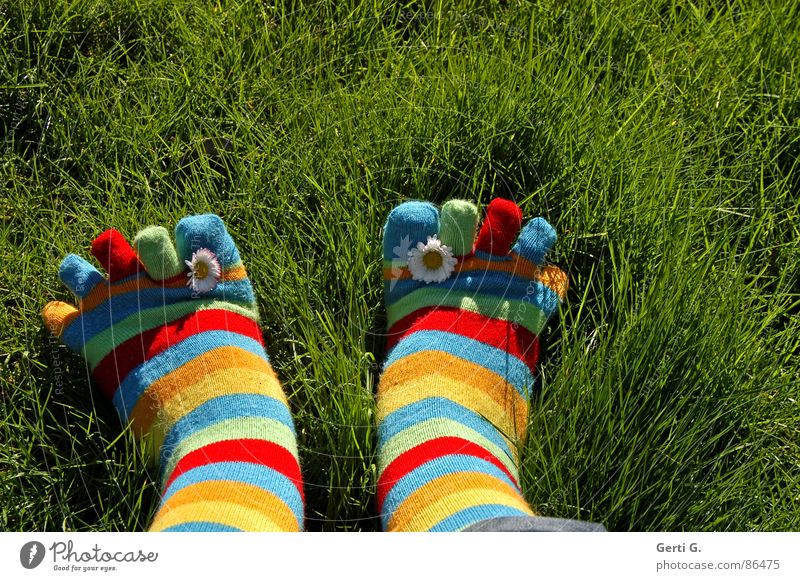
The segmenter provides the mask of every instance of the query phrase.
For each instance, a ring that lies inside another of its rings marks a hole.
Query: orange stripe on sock
[[[392,412],[406,405],[428,397],[441,397],[449,399],[483,416],[507,436],[524,439],[527,425],[528,404],[511,384],[494,372],[476,364],[441,351],[429,350],[409,355],[395,362],[383,373],[378,394],[378,421],[382,420]]]
[[[191,522],[208,521],[231,527],[238,530],[249,532],[288,532],[259,511],[242,507],[234,503],[222,502],[203,502],[185,505],[169,512],[152,523],[149,530],[153,532],[163,531],[174,526]]]
[[[296,517],[289,507],[277,496],[257,486],[239,482],[219,480],[198,483],[178,491],[161,507],[151,526],[151,530],[162,530],[183,522],[202,521],[215,522],[251,531],[266,530],[299,531],[299,526]]]
[[[540,268],[534,263],[516,254],[512,261],[487,261],[474,256],[458,262],[453,273],[458,274],[469,271],[487,272],[504,272],[513,274],[522,278],[538,280],[555,292],[563,299],[568,287],[568,281],[565,273],[552,264]],[[412,276],[407,266],[400,267],[383,267],[383,274],[384,280],[393,281],[408,279]]]
[[[469,507],[484,504],[499,504],[513,507],[533,515],[529,506],[522,496],[505,482],[486,474],[474,472],[460,472],[439,477],[421,487],[404,500],[390,518],[388,530],[421,531],[427,530],[449,516]]]
[[[164,422],[168,425],[163,430],[167,432],[173,423],[206,402],[214,398],[227,395],[256,394],[268,396],[285,404],[287,403],[281,387],[273,373],[244,369],[234,368],[211,372],[200,381],[179,392],[173,397],[164,402],[163,413]]]
[[[285,396],[271,366],[262,357],[238,347],[227,346],[214,349],[195,358],[151,384],[139,399],[131,415],[131,426],[136,434],[144,434],[150,430],[160,410],[165,409],[173,399],[177,402],[185,401],[188,405],[199,398],[195,392],[207,394],[210,388],[214,391],[214,396],[232,393],[263,393],[285,402]],[[252,383],[243,381],[239,373],[242,371],[252,371],[262,374]]]
[[[82,311],[90,311],[102,303],[117,295],[138,291],[153,289],[186,287],[188,278],[180,275],[164,281],[155,281],[144,275],[122,283],[109,285],[99,285],[84,297],[80,303]],[[242,264],[221,272],[221,281],[234,281],[247,278],[246,269]]]

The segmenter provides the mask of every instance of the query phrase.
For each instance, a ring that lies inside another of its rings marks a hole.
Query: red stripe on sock
[[[284,447],[273,442],[256,439],[235,439],[216,442],[202,447],[187,454],[178,463],[164,486],[164,491],[168,490],[172,482],[178,477],[194,468],[220,462],[243,462],[262,465],[273,469],[285,475],[296,487],[304,502],[303,482],[299,465],[295,457]]]
[[[208,309],[189,314],[162,326],[149,330],[122,343],[104,357],[92,373],[106,396],[111,399],[122,380],[139,365],[189,337],[206,331],[223,330],[243,335],[256,340],[263,345],[260,329],[255,321],[242,315],[222,309]]]
[[[417,310],[396,322],[388,332],[387,352],[393,348],[401,339],[417,331],[431,330],[449,332],[473,339],[505,351],[525,362],[534,374],[539,354],[539,342],[537,336],[523,326],[504,320],[491,318],[480,314],[452,307],[439,307],[433,306]]]
[[[518,486],[517,480],[508,470],[491,452],[475,443],[458,437],[447,436],[433,439],[418,445],[403,453],[390,463],[380,476],[377,486],[379,511],[382,511],[383,504],[388,493],[396,482],[412,471],[428,461],[447,455],[458,454],[474,456],[489,462],[501,470]]]

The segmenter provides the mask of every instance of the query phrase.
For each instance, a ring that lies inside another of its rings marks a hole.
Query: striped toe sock
[[[176,249],[164,227],[148,227],[137,235],[134,249],[116,230],[108,230],[93,242],[92,252],[108,273],[107,279],[86,260],[71,254],[60,264],[60,278],[79,299],[79,308],[60,302],[49,303],[44,310],[45,323],[67,346],[84,356],[97,384],[138,436],[149,438],[158,452],[162,485],[162,501],[150,529],[154,531],[298,531],[304,527],[304,501],[295,430],[284,392],[269,362],[260,332],[254,294],[239,254],[222,221],[212,214],[184,218],[175,229]]]
[[[566,293],[566,275],[554,266],[544,266],[544,256],[556,240],[554,229],[541,218],[534,219],[520,232],[522,212],[513,202],[496,198],[487,208],[487,215],[476,240],[477,207],[465,201],[450,201],[440,211],[429,203],[407,202],[391,211],[384,229],[384,281],[388,318],[388,353],[378,390],[378,504],[384,531],[458,531],[485,520],[500,517],[529,516],[533,514],[521,491],[518,472],[520,446],[525,437],[529,403],[538,354],[538,336]]]

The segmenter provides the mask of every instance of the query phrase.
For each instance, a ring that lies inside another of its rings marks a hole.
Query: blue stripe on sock
[[[162,532],[244,532],[240,529],[219,523],[204,521],[193,521],[174,525],[163,530]]]
[[[304,515],[302,498],[295,484],[284,474],[270,467],[259,464],[237,461],[235,462],[219,462],[196,467],[182,474],[174,480],[162,498],[162,504],[167,502],[169,498],[181,489],[207,481],[227,481],[257,486],[273,494],[282,500],[294,513],[298,521],[302,526]]]
[[[444,331],[422,330],[413,333],[400,341],[389,354],[384,365],[386,369],[393,363],[408,355],[423,351],[442,351],[484,367],[504,378],[515,387],[518,393],[527,400],[534,384],[534,379],[528,367],[523,361],[503,350],[464,336]]]
[[[82,346],[99,333],[133,315],[145,310],[192,300],[193,292],[188,286],[178,288],[149,288],[116,295],[109,300],[98,305],[92,310],[83,314],[81,325],[72,324],[63,331],[62,338],[65,344]],[[242,279],[235,281],[220,282],[215,289],[202,295],[203,300],[219,299],[250,308],[255,300],[249,279]],[[163,324],[171,322],[165,319]]]
[[[534,306],[539,306],[535,298],[542,300],[547,296],[535,287],[543,287],[554,295],[553,291],[541,284],[515,274],[500,271],[478,270],[460,272],[452,278],[439,283],[424,283],[410,278],[393,281],[387,281],[389,284],[386,302],[389,306],[414,291],[421,288],[427,289],[436,288],[460,292],[466,291],[472,294],[492,295],[510,300],[520,300],[527,295]]]
[[[491,462],[475,456],[464,454],[449,454],[426,462],[402,477],[395,484],[388,483],[390,489],[381,508],[383,514],[390,515],[412,494],[421,487],[435,479],[448,474],[475,472],[486,474],[504,482],[517,491],[517,486],[510,480],[506,474]]]
[[[160,461],[162,466],[166,466],[170,455],[177,444],[182,440],[201,430],[219,422],[230,419],[244,417],[260,417],[277,420],[289,427],[292,433],[296,433],[289,410],[284,403],[274,398],[259,394],[234,394],[216,397],[207,401],[182,417],[171,428],[165,438],[161,448]]]
[[[126,421],[145,389],[163,376],[177,369],[191,360],[216,348],[227,346],[237,347],[269,360],[263,347],[259,342],[249,337],[233,332],[221,330],[213,330],[200,333],[190,336],[136,367],[124,379],[114,395],[112,401],[123,421]]]
[[[378,426],[379,450],[392,438],[404,430],[412,427],[418,423],[435,418],[445,418],[458,422],[479,434],[496,445],[507,454],[509,458],[514,458],[507,443],[502,437],[497,430],[483,417],[471,410],[446,398],[440,397],[429,397],[404,406],[389,414]]]
[[[529,517],[530,515],[518,509],[504,505],[494,504],[484,504],[461,510],[447,517],[429,529],[429,532],[456,532],[476,523],[493,518],[502,517],[516,517],[518,516]]]

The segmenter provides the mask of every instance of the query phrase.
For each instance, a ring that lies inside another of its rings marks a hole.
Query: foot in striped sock
[[[117,230],[108,230],[92,243],[92,252],[108,273],[107,278],[80,256],[67,255],[58,271],[62,281],[79,299],[79,307],[53,301],[44,308],[45,323],[68,347],[84,356],[100,389],[112,401],[124,423],[129,423],[137,435],[154,439],[159,455],[164,497],[150,529],[157,531],[226,531],[230,530],[297,531],[303,528],[304,501],[294,426],[283,390],[269,363],[258,324],[258,315],[253,291],[236,247],[220,218],[212,214],[184,218],[175,229],[176,249],[165,228],[150,226],[135,237],[135,251]]]
[[[467,201],[449,201],[440,212],[430,203],[407,202],[391,211],[384,229],[384,276],[388,323],[388,353],[378,390],[379,473],[378,504],[385,531],[460,531],[488,519],[534,515],[521,494],[518,472],[520,445],[525,437],[529,403],[539,349],[538,336],[566,293],[566,275],[556,267],[544,265],[544,257],[557,238],[554,230],[542,217],[531,220],[520,233],[522,214],[516,203],[497,198],[488,205],[486,217],[476,240],[477,208]]]

